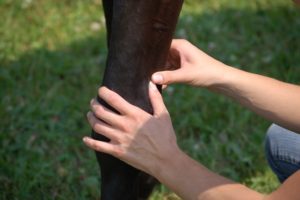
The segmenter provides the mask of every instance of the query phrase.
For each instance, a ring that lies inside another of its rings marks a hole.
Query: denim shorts
[[[287,178],[300,169],[300,134],[290,131],[277,125],[273,124],[268,130],[266,135],[265,146],[266,156],[269,164],[272,169],[277,176],[280,182],[284,182]]]

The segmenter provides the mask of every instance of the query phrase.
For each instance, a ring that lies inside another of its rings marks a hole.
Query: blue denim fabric
[[[265,144],[266,156],[270,166],[274,172],[277,176],[280,182],[283,182],[290,176],[298,170],[300,170],[300,134],[290,131],[274,124],[270,126],[267,132]]]

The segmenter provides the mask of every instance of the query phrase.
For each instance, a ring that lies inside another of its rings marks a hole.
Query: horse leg
[[[103,85],[116,92],[128,101],[150,113],[153,112],[148,95],[148,83],[153,72],[160,70],[164,66],[168,53],[172,37],[182,4],[182,0],[153,0],[149,1],[141,0],[104,0],[104,6],[107,26],[109,51],[103,81]],[[117,200],[122,199],[126,200],[145,199],[149,196],[156,182],[154,178],[109,155],[98,152],[96,152],[101,171],[101,195],[102,200]],[[110,141],[103,136],[93,132],[92,137],[103,141]],[[98,97],[98,101],[102,104],[113,110],[108,104]]]
[[[131,167],[117,159],[109,155],[97,152],[96,153],[97,159],[99,164],[101,163],[100,167],[101,173],[101,200],[107,200],[128,199],[136,199],[136,189],[131,186],[133,185],[128,184],[128,180],[135,176],[136,173],[138,173],[137,170]],[[113,6],[114,0],[103,0],[103,6],[106,22],[107,38],[107,42],[108,50],[110,45],[111,31],[111,27],[113,15]],[[104,141],[108,141],[108,139],[103,136],[98,134],[93,131],[91,136],[96,139]],[[105,105],[109,108],[109,106],[98,97],[98,101]]]
[[[106,24],[107,40],[107,45],[109,48],[109,44],[111,32],[111,28],[113,13],[113,2],[115,1],[111,0],[102,0],[103,7],[105,19]]]

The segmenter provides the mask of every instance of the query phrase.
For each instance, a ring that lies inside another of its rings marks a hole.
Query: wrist
[[[208,86],[207,88],[214,91],[221,92],[228,90],[234,84],[233,82],[241,75],[240,72],[241,72],[240,70],[230,66],[224,64],[221,66],[218,74]]]
[[[160,182],[164,184],[169,185],[168,183],[171,181],[171,183],[178,174],[178,172],[182,172],[182,163],[185,163],[186,161],[186,157],[187,157],[183,151],[176,145],[172,150],[168,156],[166,156],[159,161],[155,169],[152,173],[154,173],[152,175],[157,178]]]

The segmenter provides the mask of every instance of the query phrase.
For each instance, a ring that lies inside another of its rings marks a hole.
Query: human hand
[[[206,54],[186,40],[178,39],[172,40],[172,42],[166,66],[167,69],[173,69],[173,70],[157,72],[152,75],[152,81],[157,84],[163,85],[167,85],[173,83],[185,83],[194,86],[209,87],[215,84],[223,75],[226,65]]]
[[[93,111],[88,113],[88,121],[95,132],[103,135],[110,139],[110,142],[98,141],[85,136],[83,140],[86,145],[95,150],[112,155],[129,164],[152,175],[155,175],[159,165],[162,161],[166,160],[178,150],[175,133],[174,132],[169,114],[163,102],[162,96],[153,83],[150,83],[149,88],[149,94],[152,105],[153,106],[154,114],[152,115],[135,106],[130,104],[117,94],[109,89],[102,87],[99,90],[99,96],[110,105],[117,110],[120,114],[113,112],[101,105],[95,100],[91,100],[91,110]]]

